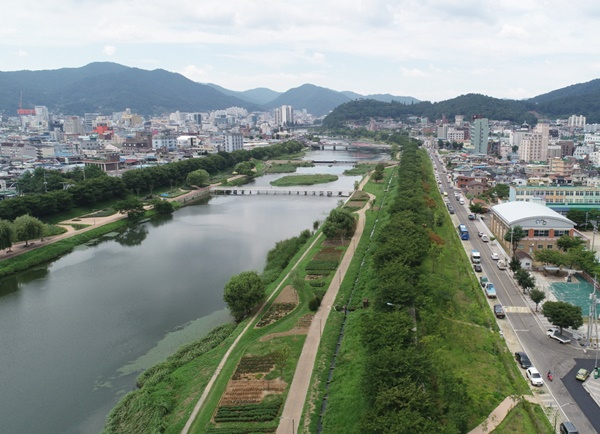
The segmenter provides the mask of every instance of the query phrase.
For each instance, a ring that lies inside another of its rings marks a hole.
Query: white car
[[[541,386],[543,385],[543,381],[542,377],[536,368],[532,366],[532,367],[527,368],[526,373],[527,376],[533,386]]]
[[[492,252],[491,255],[492,260],[499,260],[499,256],[496,252]]]

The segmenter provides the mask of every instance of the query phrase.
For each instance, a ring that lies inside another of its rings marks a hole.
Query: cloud
[[[403,76],[408,77],[427,77],[431,75],[422,70],[415,68],[411,68],[401,67],[400,70]]]
[[[210,72],[213,68],[209,65],[204,65],[200,67],[193,65],[188,65],[180,72],[182,75],[193,81],[204,83],[211,82],[210,76]]]
[[[28,53],[24,50],[20,49],[19,51],[18,49],[17,55],[20,57],[28,57]]]
[[[109,45],[105,45],[102,50],[103,54],[110,56],[114,55],[116,53],[117,49],[115,46]]]

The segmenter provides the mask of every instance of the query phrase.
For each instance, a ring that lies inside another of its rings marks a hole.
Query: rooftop
[[[495,213],[510,226],[517,223],[522,220],[535,218],[538,219],[551,219],[572,225],[576,224],[564,216],[546,206],[533,202],[517,201],[519,202],[506,202],[492,207],[492,211]]]

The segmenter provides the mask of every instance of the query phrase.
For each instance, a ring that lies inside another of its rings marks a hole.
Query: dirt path
[[[321,334],[326,324],[331,309],[337,296],[340,286],[353,258],[358,243],[363,233],[366,218],[365,216],[368,206],[366,206],[358,212],[357,228],[326,293],[309,329],[284,406],[277,431],[278,434],[296,434],[307,394],[321,338]],[[368,178],[365,179],[360,187],[361,189]],[[375,197],[369,194],[372,200]]]

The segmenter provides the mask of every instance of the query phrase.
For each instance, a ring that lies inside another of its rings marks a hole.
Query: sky
[[[439,101],[470,93],[479,93],[498,98],[523,99],[600,77],[600,46],[597,42],[600,0],[419,0],[313,0],[291,1],[268,0],[63,0],[52,2],[45,0],[3,1],[0,31],[0,71],[60,69],[107,61],[148,70],[161,69],[182,74],[193,81],[216,84],[237,91],[264,87],[280,92],[308,83],[340,91],[352,91],[363,95],[381,93],[414,97],[420,100]]]

